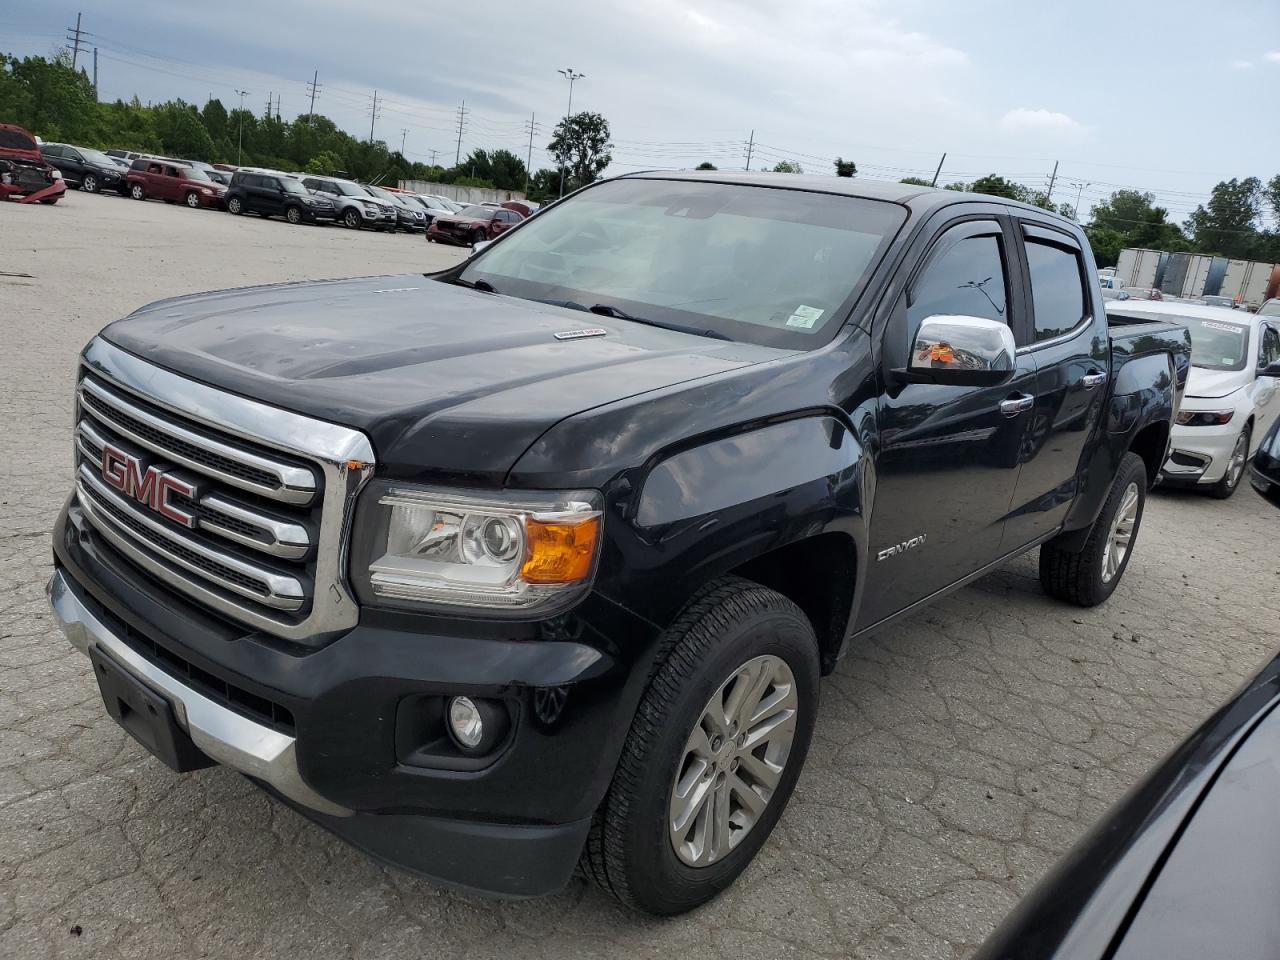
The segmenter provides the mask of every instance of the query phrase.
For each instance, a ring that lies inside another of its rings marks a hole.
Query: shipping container
[[[1172,253],[1140,248],[1125,248],[1119,255],[1116,273],[1129,287],[1159,287],[1165,295],[1189,298],[1208,296],[1225,296],[1245,303],[1260,304],[1266,300],[1268,283],[1280,267],[1272,263],[1238,260],[1187,253]]]

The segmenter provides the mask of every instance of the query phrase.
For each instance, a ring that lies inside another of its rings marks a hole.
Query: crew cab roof
[[[1047,210],[1002,197],[893,182],[831,176],[761,172],[699,171],[668,171],[652,170],[626,174],[618,179],[652,179],[701,181],[806,191],[870,199],[908,205],[918,213],[962,202],[994,203],[1028,211],[1059,221],[1075,230],[1075,223]]]

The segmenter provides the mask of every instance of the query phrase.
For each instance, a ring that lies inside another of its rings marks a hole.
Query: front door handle
[[[1108,376],[1106,372],[1095,372],[1082,376],[1081,381],[1086,390],[1091,390],[1105,383]]]
[[[1012,418],[1029,409],[1034,405],[1035,400],[1034,396],[1023,394],[1018,394],[1003,400],[1000,404],[1001,413],[1006,417]]]

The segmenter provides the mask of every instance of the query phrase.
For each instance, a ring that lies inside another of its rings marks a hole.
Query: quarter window
[[[1030,275],[1035,325],[1034,339],[1038,342],[1055,338],[1070,331],[1080,324],[1085,315],[1087,301],[1082,279],[1083,271],[1079,253],[1072,249],[1027,238],[1026,251]]]
[[[1263,325],[1262,330],[1262,335],[1259,362],[1261,366],[1267,366],[1280,360],[1280,331],[1270,325]]]

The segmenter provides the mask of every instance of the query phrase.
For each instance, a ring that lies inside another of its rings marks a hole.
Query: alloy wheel
[[[199,200],[198,195],[193,192],[186,194],[186,202],[187,206],[193,209],[199,207]]]
[[[131,188],[130,192],[133,199],[138,200],[142,200],[144,197],[144,192],[142,186],[139,184],[134,184]]]
[[[98,191],[98,182],[96,176],[92,174],[86,174],[83,179],[81,184],[82,188],[85,192],[94,193]]]
[[[1118,573],[1128,553],[1135,529],[1139,502],[1139,490],[1136,482],[1131,482],[1125,489],[1115,516],[1112,521],[1102,559],[1102,581],[1108,584]]]
[[[795,735],[798,699],[794,674],[786,662],[775,655],[763,655],[744,663],[720,685],[703,709],[686,742],[671,791],[668,820],[670,841],[678,858],[689,867],[706,867],[727,857],[763,816],[785,771]]]
[[[1234,489],[1243,474],[1247,460],[1247,433],[1241,433],[1234,447],[1227,466],[1228,488]]]

